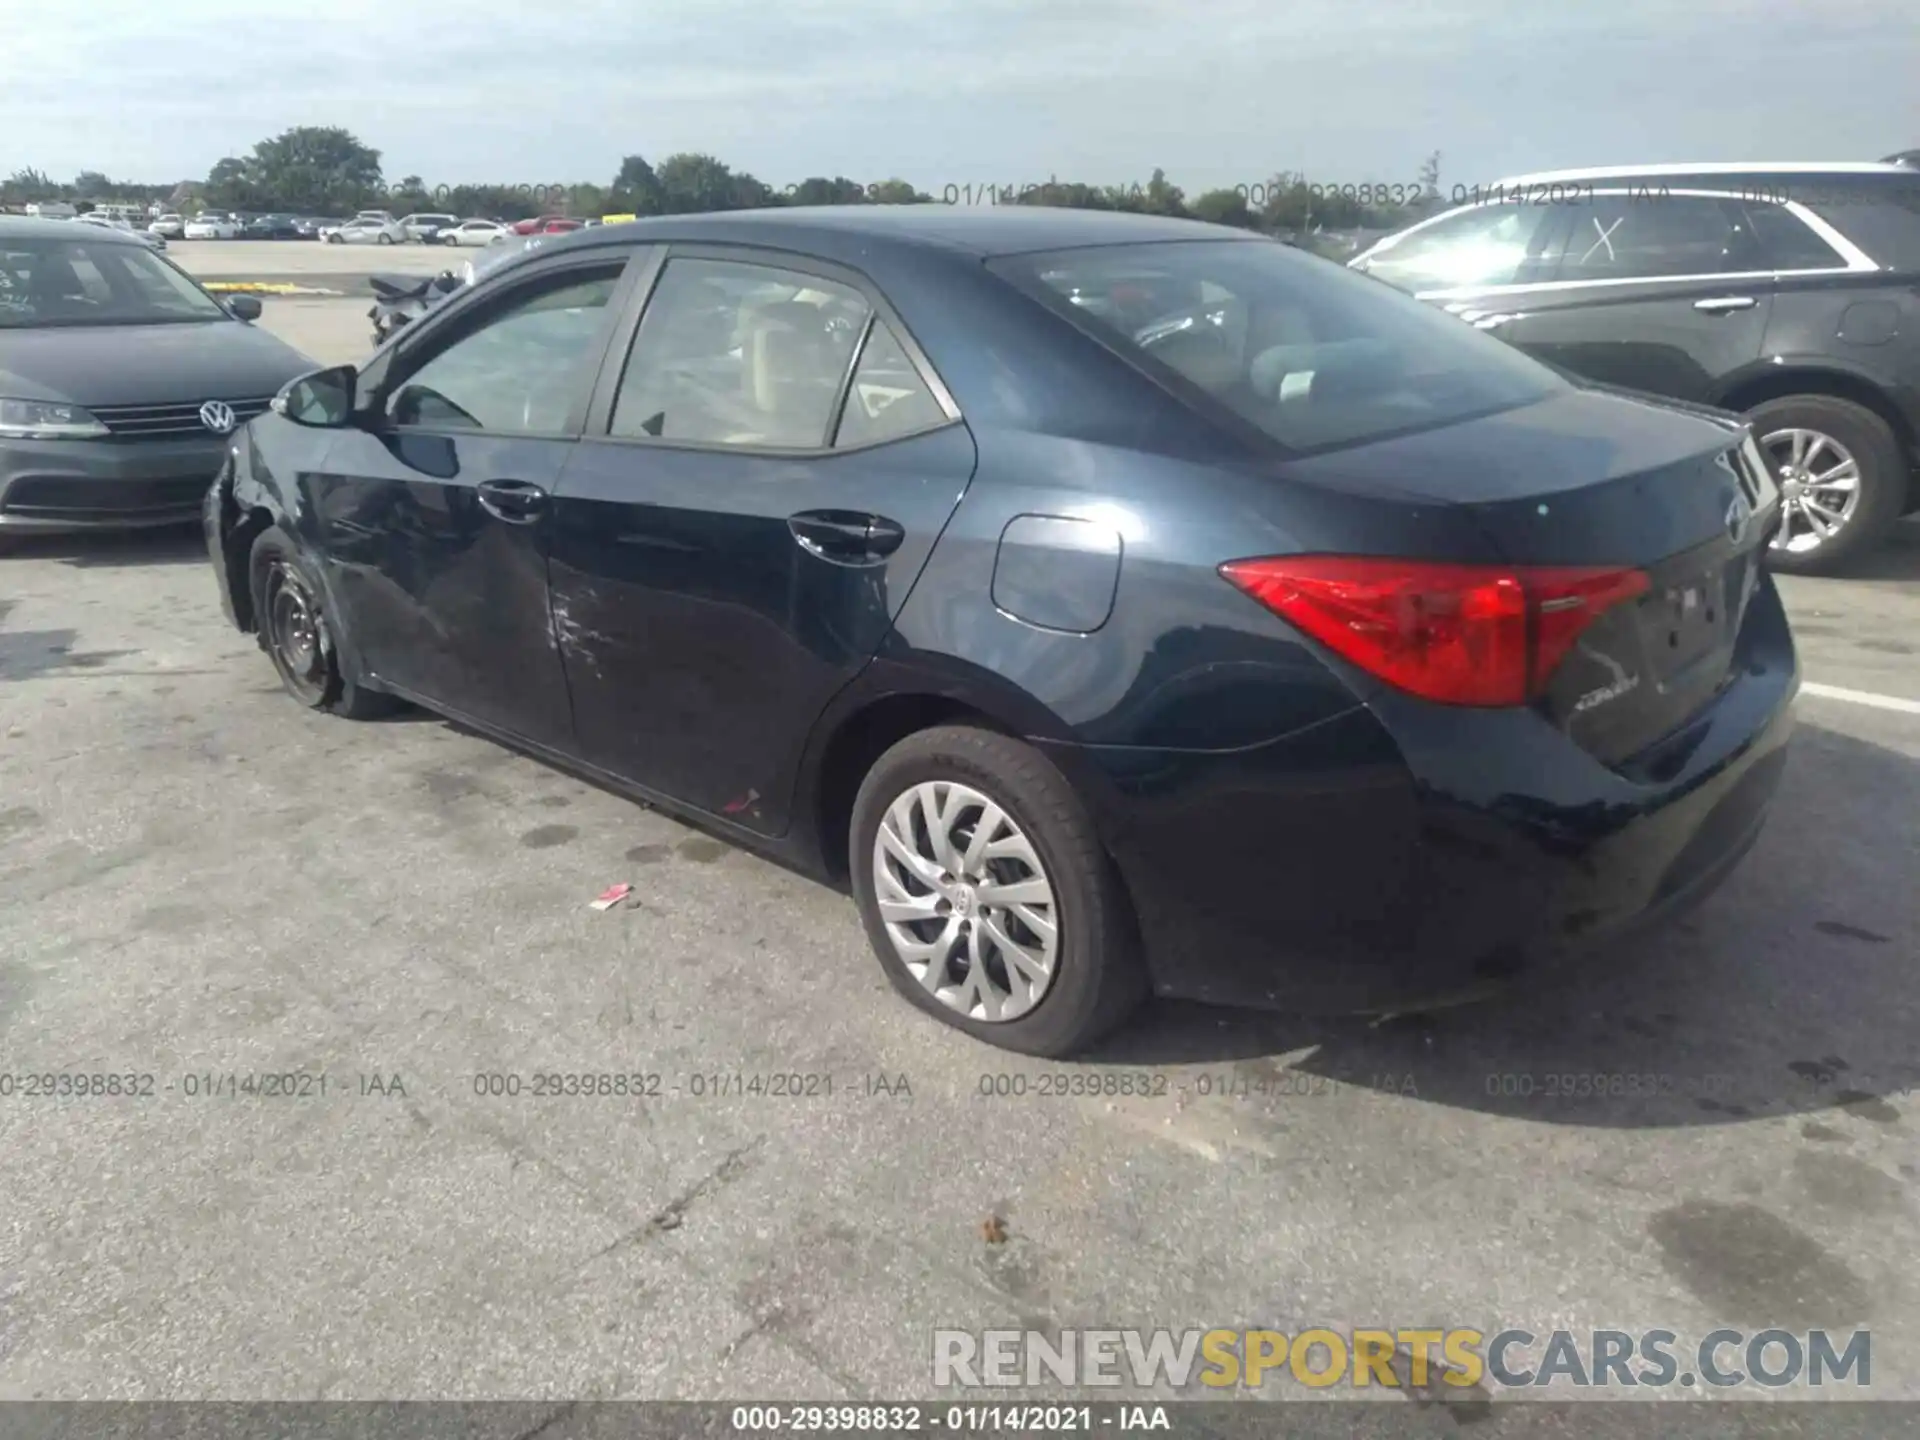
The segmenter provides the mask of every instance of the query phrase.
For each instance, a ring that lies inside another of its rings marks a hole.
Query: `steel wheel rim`
[[[326,636],[321,610],[299,575],[283,561],[274,561],[269,571],[266,588],[267,614],[271,652],[275,664],[288,685],[310,701],[318,700],[324,693],[327,679]]]
[[[876,904],[891,944],[913,978],[942,1005],[978,1022],[1005,1023],[1030,1013],[1049,993],[1057,973],[1059,918],[1055,895],[1036,847],[1005,809],[979,790],[953,781],[927,781],[906,789],[886,808],[873,845],[873,875]]]
[[[1779,470],[1782,501],[1782,522],[1771,548],[1797,554],[1809,553],[1832,541],[1853,519],[1861,498],[1860,467],[1853,453],[1827,433],[1803,427],[1792,427],[1768,433],[1760,442]]]

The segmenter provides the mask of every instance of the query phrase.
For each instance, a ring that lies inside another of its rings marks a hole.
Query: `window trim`
[[[598,271],[621,265],[597,335],[581,359],[582,368],[597,377],[605,365],[610,341],[631,298],[638,252],[649,247],[597,247],[580,252],[542,257],[518,268],[506,284],[475,286],[404,329],[388,348],[383,348],[360,374],[364,384],[354,406],[362,428],[379,435],[433,435],[451,438],[576,441],[581,436],[594,387],[573,395],[564,429],[556,432],[498,431],[446,426],[395,426],[386,414],[393,395],[429,362],[482,327],[502,308],[508,308],[527,290],[573,271]]]
[[[773,458],[822,458],[859,453],[935,433],[964,422],[962,413],[914,335],[870,277],[855,269],[805,253],[771,246],[690,241],[663,243],[644,276],[637,278],[634,295],[608,347],[587,413],[582,437],[600,443],[669,450]],[[815,447],[750,445],[610,433],[612,414],[637,335],[667,267],[675,259],[710,260],[788,271],[827,280],[858,292],[869,307],[869,317],[841,380],[822,445]],[[859,446],[835,448],[832,443],[839,431],[854,374],[875,321],[886,323],[919,377],[947,418],[941,423]]]
[[[1674,276],[1644,276],[1528,282],[1493,286],[1460,286],[1412,292],[1420,300],[1464,300],[1484,296],[1543,294],[1571,292],[1602,287],[1676,285],[1850,275],[1877,272],[1882,268],[1830,223],[1797,201],[1756,199],[1736,191],[1683,188],[1664,191],[1661,198],[1680,197],[1775,205],[1805,225],[1843,259],[1843,266],[1708,272]],[[1417,231],[1463,212],[1503,206],[1514,202],[1490,200],[1462,206],[1426,220],[1388,239],[1395,245]],[[1625,185],[1591,191],[1589,197],[1641,194],[1641,187]],[[1388,245],[1385,239],[1348,263],[1353,269]]]

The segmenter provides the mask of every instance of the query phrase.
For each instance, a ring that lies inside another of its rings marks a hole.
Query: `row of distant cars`
[[[305,216],[288,213],[205,212],[191,218],[175,213],[162,214],[145,227],[145,233],[159,239],[214,240],[314,240],[336,244],[437,244],[479,248],[516,235],[560,233],[603,222],[551,214],[515,222],[479,217],[464,219],[446,213],[419,213],[396,217],[386,210],[362,210],[350,218]]]

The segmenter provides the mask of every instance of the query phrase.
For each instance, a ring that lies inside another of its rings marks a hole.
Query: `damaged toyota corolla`
[[[1300,1010],[1402,1008],[1615,942],[1713,891],[1753,843],[1781,775],[1799,668],[1765,550],[1781,513],[1776,475],[1737,421],[1585,387],[1367,277],[1245,232],[1149,217],[1018,208],[869,207],[652,218],[556,238],[437,306],[371,357],[294,381],[243,434],[206,500],[206,536],[229,618],[259,641],[300,703],[354,719],[412,702],[851,888],[884,973],[923,1010],[996,1045],[1047,1056],[1084,1051],[1151,994]]]

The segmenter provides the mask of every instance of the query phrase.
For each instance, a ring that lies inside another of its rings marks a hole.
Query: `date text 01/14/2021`
[[[558,1099],[723,1099],[830,1100],[836,1097],[910,1099],[914,1091],[905,1073],[890,1075],[878,1072],[838,1076],[830,1072],[752,1072],[709,1070],[674,1074],[642,1071],[606,1072],[535,1071],[529,1072],[480,1072],[469,1077],[473,1094],[482,1098],[547,1100]]]

